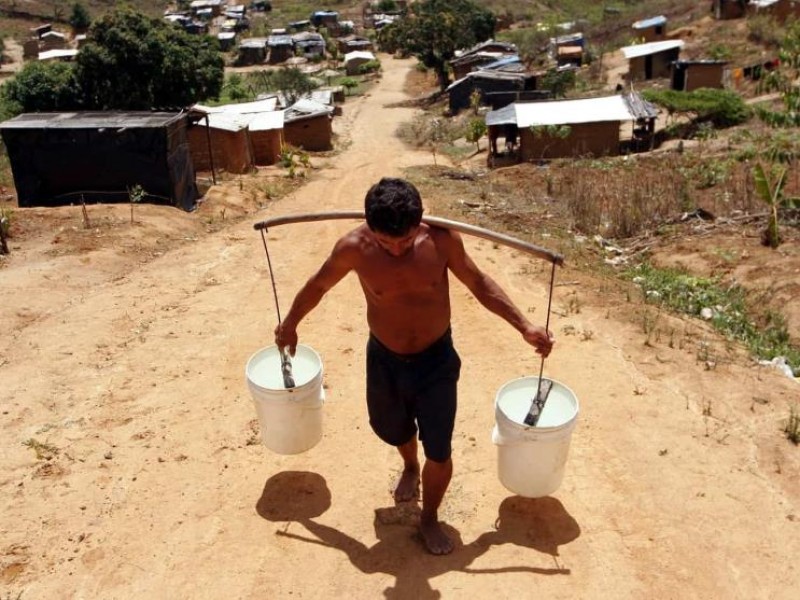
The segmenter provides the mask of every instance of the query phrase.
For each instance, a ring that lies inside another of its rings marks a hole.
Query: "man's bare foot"
[[[394,498],[396,502],[407,502],[419,498],[420,474],[419,467],[405,467],[400,476],[394,492]]]
[[[451,553],[454,549],[454,545],[451,539],[445,533],[441,525],[436,518],[431,519],[421,518],[419,529],[425,545],[429,552],[435,555],[443,555]]]

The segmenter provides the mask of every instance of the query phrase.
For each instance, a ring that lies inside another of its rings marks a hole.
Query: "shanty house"
[[[268,38],[248,38],[241,41],[239,45],[237,61],[237,65],[244,66],[263,63],[267,57],[267,50]]]
[[[339,13],[335,11],[318,10],[313,13],[310,18],[311,23],[317,28],[324,27],[331,29],[337,28]]]
[[[524,161],[569,157],[617,155],[620,149],[620,127],[622,122],[654,120],[657,115],[657,110],[634,93],[626,96],[618,95],[596,98],[524,103],[517,102],[487,114],[486,119],[491,137],[498,128],[514,129],[519,140],[519,158]],[[565,126],[569,128],[566,136],[555,135],[546,128]]]
[[[235,45],[237,32],[232,31],[228,32],[220,32],[216,35],[220,51],[225,52],[231,50]]]
[[[324,151],[332,149],[332,118],[333,108],[308,99],[301,99],[286,110],[284,116],[284,139],[286,143],[310,151]]]
[[[222,14],[223,0],[193,0],[190,4],[190,10],[192,14],[198,17],[207,14],[213,17],[217,17]]]
[[[325,41],[320,33],[304,31],[291,36],[296,54],[299,56],[324,56],[326,45]]]
[[[354,51],[344,55],[344,63],[347,76],[348,75],[356,75],[360,73],[360,67],[364,64],[377,59],[372,52],[366,51]]]
[[[276,110],[268,112],[262,112],[253,116],[249,124],[249,130],[255,165],[271,165],[276,163],[279,158],[283,141],[284,117],[284,111]]]
[[[494,62],[506,56],[517,54],[517,50],[515,45],[507,43],[490,40],[466,50],[458,52],[456,57],[450,61],[450,65],[453,71],[455,80],[463,78],[469,73],[480,67]]]
[[[662,15],[634,22],[632,25],[634,32],[634,37],[641,40],[646,43],[665,39],[667,26],[667,17]]]
[[[520,98],[518,94],[536,89],[537,75],[525,73],[511,73],[500,71],[487,71],[479,70],[469,73],[465,77],[450,84],[447,89],[450,113],[454,115],[463,109],[470,107],[473,92],[477,91],[480,95],[482,104],[492,104],[490,98],[501,93],[508,103]]]
[[[724,88],[723,81],[726,61],[708,60],[681,60],[673,62],[671,77],[671,89],[681,91],[692,91],[699,88]]]
[[[246,122],[253,162],[257,165],[270,165],[276,162],[281,149],[284,111],[277,110],[277,100],[275,96],[264,99],[248,102],[215,106],[208,106],[197,104],[192,107],[192,112],[202,116],[216,114],[225,114],[235,116],[235,122],[241,125]],[[212,145],[218,143],[227,144],[231,143],[225,136],[218,136],[211,140]],[[217,155],[225,151],[225,147],[218,147],[213,149],[215,160],[215,169],[219,164],[216,159]],[[202,126],[204,122],[201,117],[198,124]],[[238,145],[242,147],[239,153],[243,154],[243,143]],[[197,146],[198,153],[200,144],[198,139]]]
[[[549,51],[551,58],[557,62],[558,66],[572,65],[580,67],[582,63],[585,44],[585,39],[583,33],[578,32],[555,37],[550,39],[549,46]]]
[[[647,80],[656,78],[669,77],[671,72],[671,64],[679,59],[680,49],[685,43],[681,40],[666,40],[628,46],[621,48],[623,55],[629,62],[628,81]]]
[[[45,50],[65,49],[67,46],[66,34],[56,31],[50,31],[41,35],[40,40],[40,46],[41,50]]]
[[[339,52],[343,54],[346,54],[353,51],[371,51],[373,48],[373,42],[367,38],[350,34],[349,36],[338,38],[336,41]]]
[[[222,169],[230,173],[242,174],[252,171],[254,166],[253,155],[248,129],[250,118],[243,115],[225,112],[211,112],[200,118],[195,118],[196,121],[189,130],[189,142],[193,161],[197,170]],[[198,112],[197,106],[192,112]]]
[[[268,37],[266,44],[269,50],[269,56],[268,60],[269,64],[279,64],[284,62],[294,55],[294,46],[292,36],[287,34],[273,34]]]
[[[195,183],[195,173],[187,137],[187,118],[185,113],[143,112],[71,112],[67,113],[25,113],[0,124],[0,131],[8,152],[20,207],[61,205],[81,201],[129,201],[128,188],[138,184],[146,191],[148,198],[168,202],[187,210],[193,210],[198,195]]]

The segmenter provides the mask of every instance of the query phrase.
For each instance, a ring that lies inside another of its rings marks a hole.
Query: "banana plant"
[[[765,168],[762,163],[757,163],[754,168],[754,178],[756,191],[763,201],[769,206],[770,212],[767,227],[763,233],[762,240],[764,244],[772,248],[777,248],[781,243],[779,223],[779,209],[785,206],[791,208],[800,205],[797,198],[788,198],[784,196],[784,189],[787,179],[788,167],[783,165],[774,165],[770,168]]]

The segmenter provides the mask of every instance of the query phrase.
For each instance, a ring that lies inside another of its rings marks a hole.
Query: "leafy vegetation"
[[[493,13],[471,0],[422,0],[409,6],[407,16],[387,26],[382,30],[380,40],[382,48],[390,52],[398,51],[414,56],[425,66],[434,70],[443,91],[450,82],[448,62],[454,57],[457,50],[470,47],[480,42],[490,39],[494,35],[496,20]]]
[[[4,113],[75,110],[146,110],[182,107],[204,99],[218,97],[222,85],[224,64],[213,39],[207,36],[190,35],[161,19],[146,17],[127,8],[108,14],[92,24],[88,43],[79,52],[76,64],[29,62],[15,78],[3,86],[1,96]]]
[[[642,95],[645,99],[666,109],[671,117],[677,115],[684,116],[698,122],[709,122],[718,127],[729,127],[746,122],[750,116],[750,110],[740,95],[733,91],[724,89],[701,88],[690,92],[652,89],[643,91]]]
[[[717,278],[711,279],[693,276],[684,271],[675,269],[659,269],[647,263],[642,263],[628,271],[625,274],[642,288],[646,301],[658,303],[677,312],[697,317],[711,312],[710,322],[716,329],[731,339],[743,342],[754,356],[769,360],[782,355],[795,372],[800,372],[800,348],[791,344],[785,320],[780,314],[768,312],[755,318],[749,313],[745,289],[734,283],[726,284]]]

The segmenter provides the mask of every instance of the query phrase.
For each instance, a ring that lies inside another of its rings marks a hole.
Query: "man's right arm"
[[[346,237],[339,240],[330,255],[319,269],[305,284],[297,294],[289,311],[275,330],[275,343],[280,348],[288,348],[291,355],[294,355],[298,341],[297,327],[301,320],[317,306],[325,294],[339,282],[355,265],[354,261],[356,253],[352,238]]]

